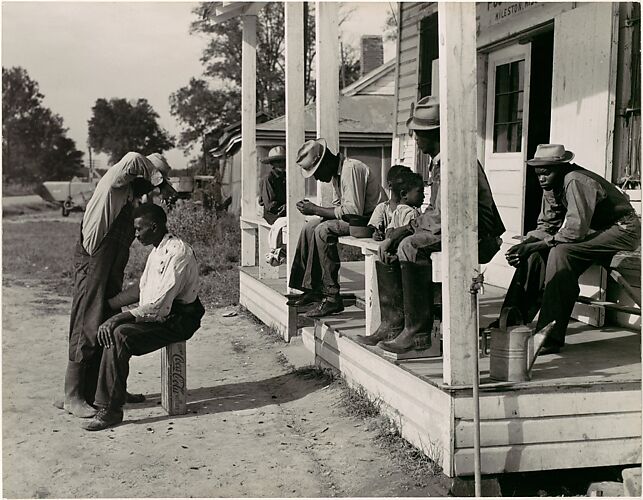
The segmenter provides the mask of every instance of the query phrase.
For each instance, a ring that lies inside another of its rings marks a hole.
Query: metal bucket
[[[529,361],[530,339],[533,331],[527,326],[518,326],[508,329],[506,325],[509,310],[502,310],[499,328],[491,329],[490,370],[490,378],[497,381],[520,382],[530,380]]]

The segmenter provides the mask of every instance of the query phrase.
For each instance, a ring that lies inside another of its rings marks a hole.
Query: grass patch
[[[222,307],[238,303],[239,276],[237,268],[240,250],[240,232],[238,219],[228,214],[218,217],[193,203],[187,202],[176,207],[168,213],[168,221],[171,231],[191,244],[198,259],[201,278],[200,297],[206,306]],[[18,223],[3,224],[3,274],[14,279],[36,279],[63,295],[71,295],[73,283],[73,253],[79,232],[79,224],[47,221],[29,221]],[[130,250],[130,258],[125,273],[125,282],[138,279],[143,271],[149,250],[135,240]]]
[[[25,183],[14,181],[3,181],[2,186],[2,194],[4,197],[11,196],[24,196],[31,195],[35,194],[39,183]]]
[[[336,377],[332,370],[315,365],[305,366],[294,369],[292,373],[301,378],[305,380],[314,380],[322,382],[324,384],[328,384],[332,383],[336,381]]]

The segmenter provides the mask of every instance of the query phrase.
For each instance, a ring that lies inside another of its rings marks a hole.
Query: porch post
[[[304,223],[304,216],[296,209],[296,203],[305,197],[305,181],[296,162],[297,150],[304,141],[305,126],[304,121],[304,13],[303,2],[285,2],[285,51],[286,125],[287,173],[286,171],[288,236],[287,247],[287,282],[289,282],[291,268],[299,236]]]
[[[474,376],[470,358],[477,353],[473,333],[476,323],[469,290],[478,269],[477,254],[477,175],[476,152],[477,125],[476,104],[476,20],[475,3],[441,3],[438,7],[441,146],[441,185],[443,320],[444,382],[450,385],[473,384]]]
[[[334,153],[339,152],[339,55],[338,2],[317,2],[316,4],[316,125],[317,135],[326,139],[329,149]],[[331,183],[318,183],[317,191],[319,204],[323,206],[330,206],[334,197],[333,189]]]
[[[242,165],[241,186],[241,214],[243,218],[256,219],[257,171],[256,148],[256,33],[257,19],[256,15],[243,15],[242,20],[243,31],[242,50],[242,105],[241,128],[242,137],[241,158]]]

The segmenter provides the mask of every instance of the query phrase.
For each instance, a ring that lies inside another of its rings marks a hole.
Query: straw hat
[[[541,166],[553,166],[570,162],[575,156],[573,152],[566,150],[564,146],[560,144],[541,144],[538,145],[533,159],[527,161],[528,165],[536,167]]]
[[[315,172],[321,163],[327,150],[327,142],[322,138],[317,138],[319,139],[306,141],[300,148],[297,154],[297,158],[296,162],[302,169],[302,175],[306,178],[311,177]]]
[[[266,164],[271,164],[278,161],[282,161],[286,159],[286,150],[284,146],[277,146],[270,149],[266,158],[261,159],[261,163]]]
[[[406,123],[408,129],[413,130],[433,130],[440,127],[439,100],[431,96],[427,96],[419,100],[411,111],[411,116]]]

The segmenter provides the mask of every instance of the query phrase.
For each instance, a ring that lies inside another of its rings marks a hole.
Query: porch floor
[[[504,385],[511,389],[547,386],[575,386],[593,384],[641,382],[641,337],[639,332],[615,326],[594,327],[573,320],[569,325],[565,349],[559,354],[540,357],[536,360],[530,381],[518,383],[495,382],[489,378],[489,356],[481,357],[479,361],[481,389],[501,390]],[[439,358],[399,361],[391,361],[378,347],[359,346],[397,365],[425,381],[444,390],[456,390],[460,388],[443,385],[443,359]],[[357,307],[349,307],[342,313],[322,320],[325,325],[351,339],[365,331],[365,312]],[[340,276],[342,292],[354,293],[358,300],[364,299],[364,262],[344,262],[341,267]],[[485,325],[497,318],[505,292],[502,288],[487,285],[480,297],[480,325]],[[285,266],[280,266],[280,278],[260,280],[264,285],[281,294],[286,294]],[[258,268],[244,266],[242,271],[259,280]]]

